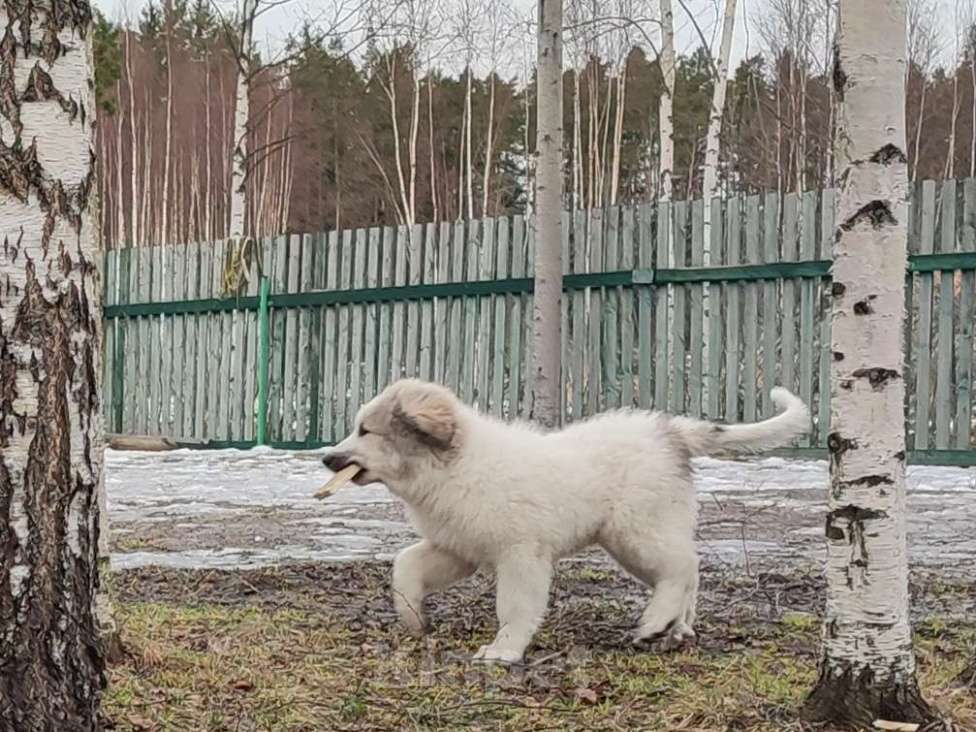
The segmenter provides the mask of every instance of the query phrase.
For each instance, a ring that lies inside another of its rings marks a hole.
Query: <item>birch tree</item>
[[[661,28],[661,43],[660,64],[663,76],[664,86],[659,103],[659,198],[663,201],[670,201],[672,197],[672,181],[674,165],[674,130],[673,101],[675,85],[675,60],[673,14],[671,0],[660,0]]]
[[[715,75],[707,136],[702,190],[704,225],[704,240],[703,263],[706,267],[711,265],[711,202],[717,191],[718,171],[720,156],[720,145],[728,77],[728,69],[736,10],[736,0],[726,0],[719,51],[715,66]],[[711,305],[711,290],[705,282],[702,292],[702,300],[705,333],[710,333]],[[709,349],[711,345],[706,337],[703,343],[703,364],[710,364]],[[706,391],[703,401],[708,404],[707,393],[711,379],[705,378],[703,382]]]
[[[42,3],[6,4],[0,8],[0,23],[5,29],[0,50],[2,140],[0,144],[0,226],[5,244],[0,249],[0,541],[0,708],[0,728],[8,730],[95,730],[104,666],[94,607],[98,590],[99,492],[102,479],[101,330],[93,154],[94,124],[93,72],[90,48],[91,8],[86,0],[48,0]]]
[[[562,0],[538,0],[537,90],[537,125],[534,217],[532,221],[535,237],[535,285],[533,303],[532,394],[532,417],[546,427],[555,427],[561,420],[561,300],[562,278],[561,248],[563,163],[562,104]]]
[[[715,77],[706,142],[705,162],[703,172],[703,196],[707,219],[710,215],[710,200],[716,195],[717,189],[721,134],[728,78],[728,69],[737,3],[736,0],[726,0],[722,26],[721,40],[715,69]],[[708,229],[706,228],[705,247],[708,248]]]
[[[840,185],[832,270],[831,339],[831,383],[830,486],[826,527],[827,559],[827,598],[819,679],[804,708],[810,720],[869,727],[879,718],[899,722],[923,722],[930,714],[917,685],[909,615],[908,572],[906,537],[903,348],[905,307],[904,277],[907,261],[908,188],[904,110],[905,91],[906,21],[904,0],[841,0],[833,75],[839,106],[835,142]]]
[[[240,16],[239,49],[237,56],[238,69],[236,86],[233,141],[234,145],[229,207],[230,215],[228,233],[231,238],[244,237],[246,224],[246,185],[248,162],[248,141],[249,103],[252,73],[249,61],[252,47],[253,27],[259,0],[242,0]]]

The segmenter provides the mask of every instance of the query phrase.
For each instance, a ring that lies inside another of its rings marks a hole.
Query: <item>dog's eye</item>
[[[368,430],[362,425],[360,425],[358,431],[358,436],[363,437],[371,433]]]

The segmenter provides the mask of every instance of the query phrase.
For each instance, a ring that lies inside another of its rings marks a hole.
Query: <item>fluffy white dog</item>
[[[692,635],[698,582],[698,559],[694,542],[697,508],[689,461],[694,456],[755,452],[782,446],[808,431],[811,419],[805,403],[782,387],[772,390],[772,400],[783,413],[756,424],[726,426],[662,413],[631,410],[610,412],[549,434],[525,423],[507,423],[482,415],[460,402],[447,388],[416,380],[401,380],[361,408],[354,432],[328,453],[323,463],[334,472],[354,463],[361,468],[356,483],[382,482],[405,503],[410,517],[423,540],[401,552],[394,562],[393,583],[396,610],[405,626],[417,635],[425,631],[424,596],[461,580],[483,566],[496,572],[498,631],[493,642],[477,651],[476,660],[519,663],[546,611],[554,562],[595,543],[601,545],[623,568],[654,590],[635,633],[635,641],[654,639],[669,647]]]

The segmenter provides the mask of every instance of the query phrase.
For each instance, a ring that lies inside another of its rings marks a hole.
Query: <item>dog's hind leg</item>
[[[531,641],[543,618],[547,608],[553,567],[550,559],[541,556],[534,548],[518,547],[509,550],[497,564],[496,600],[499,628],[496,637],[490,645],[482,646],[474,656],[475,660],[509,663],[521,662],[525,650]]]
[[[601,537],[601,544],[626,570],[654,590],[643,613],[634,637],[635,643],[648,640],[662,640],[665,649],[676,646],[685,639],[694,637],[693,628],[698,580],[698,560],[692,544],[683,542],[676,544],[664,545],[647,537],[619,536]]]
[[[412,634],[421,635],[427,630],[427,621],[423,606],[424,598],[432,592],[446,588],[475,572],[475,566],[447,552],[442,551],[425,540],[402,550],[395,559],[393,567],[393,581],[394,605],[402,623]]]

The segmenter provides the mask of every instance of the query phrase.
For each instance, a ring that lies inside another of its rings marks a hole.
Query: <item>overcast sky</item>
[[[265,48],[279,48],[289,34],[298,30],[304,18],[322,17],[323,0],[291,0],[270,9],[258,20],[254,39]],[[754,30],[753,14],[761,13],[766,0],[739,0],[733,46],[731,68],[735,67],[743,57],[759,52],[762,45]],[[686,0],[685,5],[695,13],[698,24],[716,50],[718,44],[717,31],[716,0]],[[136,18],[149,0],[93,0],[94,4],[111,19]],[[699,45],[699,38],[693,24],[678,3],[675,7],[676,44],[679,51],[687,52]],[[952,8],[954,0],[940,0],[940,23],[947,37],[951,39],[951,29],[954,25]],[[527,16],[534,6],[533,0],[513,0],[515,7]],[[215,0],[230,13],[235,6],[234,0]],[[947,53],[951,53],[951,43],[946,43]]]

